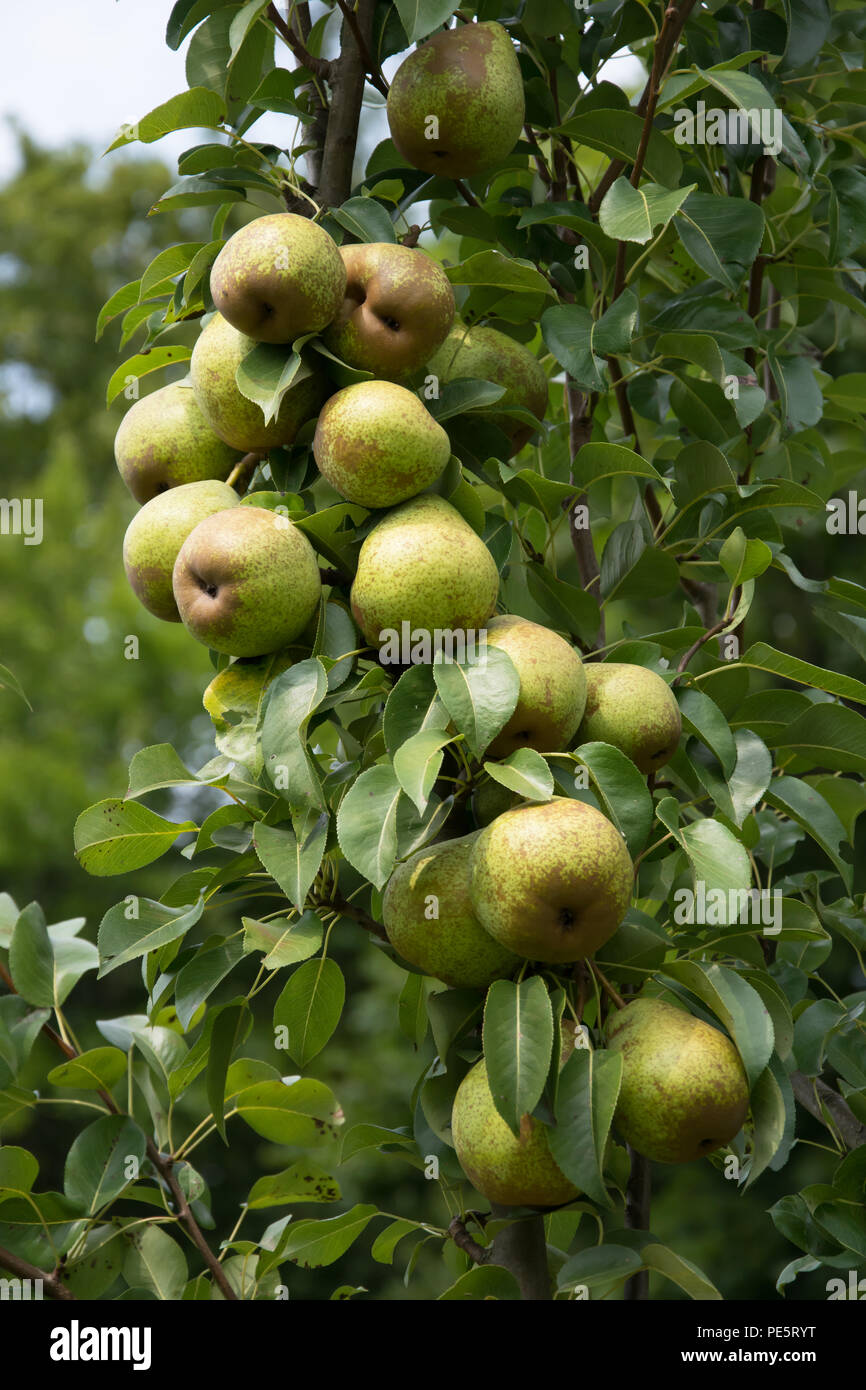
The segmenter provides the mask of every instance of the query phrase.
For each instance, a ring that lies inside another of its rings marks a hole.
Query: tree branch
[[[512,1221],[495,1237],[492,1247],[492,1262],[508,1269],[518,1281],[522,1301],[552,1301],[552,1291],[543,1218],[539,1214]],[[496,1219],[510,1219],[510,1209],[493,1203],[491,1212]]]
[[[366,39],[359,26],[357,16],[353,8],[344,0],[337,0],[338,7],[351,28],[358,49],[364,64],[366,74],[372,84],[381,94],[387,98],[389,91],[389,87],[379,66],[373,56]]]
[[[577,526],[576,509],[581,506],[588,506],[587,492],[577,493],[565,503],[568,511],[570,538],[577,562],[583,589],[588,592],[593,585],[598,585],[600,573],[590,527]],[[588,442],[592,427],[591,400],[577,385],[572,378],[567,376],[566,383],[566,397],[569,425],[570,481],[574,482],[574,467],[580,449]],[[600,647],[605,645],[605,626],[604,613],[600,608],[600,622],[597,642]]]
[[[626,1002],[592,959],[586,958],[586,963],[594,976],[605,992],[615,1005],[617,1009],[622,1009],[626,1007]]]
[[[365,64],[356,33],[368,48],[376,0],[359,0],[351,22],[344,16],[341,31],[340,57],[332,63],[330,76],[331,102],[322,161],[322,171],[319,186],[319,201],[326,208],[339,207],[351,194],[353,167],[365,81]]]
[[[33,1281],[39,1279],[51,1298],[58,1301],[75,1301],[75,1296],[69,1288],[63,1284],[57,1272],[50,1273],[36,1267],[0,1246],[0,1265],[19,1278]]]
[[[625,1226],[629,1230],[649,1231],[651,1200],[651,1173],[649,1161],[628,1146],[628,1150],[631,1160],[631,1172],[626,1191]],[[649,1270],[640,1270],[626,1281],[623,1291],[623,1301],[646,1301],[649,1295]]]
[[[476,1265],[482,1265],[491,1261],[492,1247],[483,1247],[475,1241],[468,1231],[464,1221],[459,1217],[454,1217],[448,1228],[448,1234],[451,1240],[471,1258]]]
[[[205,1240],[173,1171],[173,1157],[161,1155],[152,1139],[146,1137],[146,1149],[148,1157],[169,1186],[177,1205],[179,1218],[199,1251],[226,1299],[237,1302],[237,1296],[228,1281],[222,1267]],[[68,1058],[73,1059],[80,1055],[76,1049],[68,1044],[46,1022],[42,1029]],[[100,1088],[97,1093],[112,1114],[122,1113],[110,1093]],[[18,993],[8,971],[0,964],[0,977],[11,993]],[[36,1275],[27,1277],[47,1277],[37,1269]]]
[[[332,66],[330,61],[311,54],[302,40],[290,27],[282,17],[274,4],[270,4],[267,11],[267,17],[301,65],[316,76],[330,81]]]
[[[323,901],[317,905],[328,908],[364,927],[367,931],[385,941],[389,940],[384,927],[361,909],[356,907],[341,897],[338,897],[331,901]]]
[[[822,1107],[829,1113],[846,1148],[852,1150],[866,1144],[866,1126],[859,1121],[842,1096],[819,1078],[813,1079],[796,1070],[789,1077],[795,1097],[801,1106],[822,1123],[826,1123]]]
[[[306,94],[312,107],[312,118],[302,126],[303,143],[307,148],[303,156],[310,183],[301,191],[313,195],[317,190],[321,175],[322,158],[328,121],[328,107],[321,81],[314,80],[302,85],[300,90]],[[312,27],[309,4],[305,0],[290,7],[290,26],[305,46]],[[302,197],[298,198],[284,190],[283,197],[288,211],[307,216],[311,216],[312,204]]]

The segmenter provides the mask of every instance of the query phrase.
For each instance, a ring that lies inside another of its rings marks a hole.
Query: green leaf
[[[424,975],[411,973],[407,975],[398,1000],[398,1020],[401,1033],[410,1040],[416,1048],[421,1046],[426,1035],[428,1023],[426,1003],[426,992],[427,986]]]
[[[584,490],[591,485],[604,479],[622,475],[655,480],[661,483],[664,479],[653,466],[632,450],[621,445],[602,443],[589,443],[580,450],[574,464],[573,477],[576,491]]]
[[[508,654],[496,647],[487,647],[482,660],[472,664],[446,661],[438,658],[434,663],[433,672],[437,690],[459,733],[463,734],[472,753],[478,758],[504,727],[515,710],[519,698],[520,679]]]
[[[548,801],[554,796],[554,781],[549,766],[541,754],[531,748],[517,749],[502,762],[484,762],[484,769],[492,779],[513,791],[524,799],[536,801]]]
[[[330,1089],[322,1083],[311,1079],[301,1079],[288,1084],[281,1081],[263,1081],[241,1090],[235,1099],[235,1105],[240,1116],[254,1132],[274,1143],[309,1148],[324,1146],[337,1135],[336,1126],[342,1122],[342,1114]]]
[[[268,7],[270,0],[248,0],[236,14],[232,20],[229,31],[230,49],[230,61],[235,59],[250,30],[262,14]]]
[[[381,764],[365,770],[352,785],[341,803],[337,818],[337,833],[340,846],[347,860],[377,888],[383,887],[393,868],[397,853],[397,808],[402,789],[392,766]]]
[[[605,1149],[619,1093],[622,1073],[622,1056],[618,1053],[576,1048],[563,1067],[559,1079],[556,1107],[556,1126],[547,1133],[550,1150],[561,1171],[582,1191],[594,1201],[607,1208],[612,1206],[602,1175]]]
[[[171,288],[174,279],[187,270],[197,252],[202,249],[202,242],[194,242],[174,245],[160,252],[149,264],[141,279],[138,300],[139,304],[151,298],[155,292]]]
[[[286,826],[271,827],[258,822],[253,829],[253,843],[262,865],[274,879],[296,909],[302,913],[307,895],[320,869],[327,839],[329,820],[327,813],[319,815],[313,810],[308,814],[312,824],[310,828],[302,827],[302,839]]]
[[[100,963],[99,978],[103,977],[123,964],[180,938],[201,918],[204,908],[204,899],[201,895],[195,904],[172,908],[149,899],[131,897],[109,909],[103,918],[98,931],[98,947]]]
[[[722,1295],[703,1273],[692,1263],[668,1248],[659,1244],[650,1243],[642,1247],[641,1254],[644,1265],[662,1275],[678,1286],[694,1300],[709,1301],[722,1300]]]
[[[644,119],[635,112],[626,110],[596,108],[573,116],[560,127],[560,133],[568,136],[579,145],[585,145],[628,163],[633,163],[639,149],[643,133]],[[674,146],[661,132],[652,128],[646,153],[645,168],[651,179],[673,189],[678,185],[682,168],[682,160]]]
[[[200,784],[198,777],[187,768],[171,744],[158,744],[141,749],[133,757],[129,766],[129,784],[127,796],[136,798],[154,790],[181,785]]]
[[[135,388],[134,400],[138,398],[138,384],[144,376],[168,366],[178,365],[189,360],[193,352],[188,346],[176,345],[150,348],[132,357],[118,367],[112,375],[107,386],[106,401],[108,405],[124,390]]]
[[[76,821],[74,832],[75,852],[83,868],[93,876],[106,876],[129,872],[153,862],[168,850],[180,834],[197,828],[192,821],[177,823],[166,820],[149,809],[134,802],[108,798],[85,810]]]
[[[273,1017],[274,1028],[285,1028],[287,1032],[286,1049],[298,1066],[303,1067],[322,1050],[332,1035],[339,1021],[345,1000],[345,981],[339,966],[332,960],[325,958],[307,961],[293,973],[276,1002]]]
[[[212,938],[211,942],[204,944],[211,949],[200,949],[199,953],[180,970],[175,981],[175,1004],[177,1016],[183,1028],[187,1030],[198,1008],[243,957],[243,945],[239,935],[234,935],[228,938]]]
[[[3,1145],[0,1149],[0,1194],[9,1195],[22,1195],[30,1191],[39,1173],[39,1164],[35,1156],[25,1149],[11,1145]]]
[[[263,964],[268,970],[281,968],[307,959],[318,951],[322,943],[323,931],[322,923],[314,910],[308,910],[295,922],[280,917],[263,923],[246,917],[241,919],[244,929],[244,952],[261,951],[266,953]]]
[[[307,1269],[330,1265],[342,1256],[364,1231],[372,1219],[380,1213],[375,1206],[359,1204],[339,1216],[323,1220],[306,1220],[292,1223],[281,1251],[282,1256]]]
[[[217,1014],[212,1025],[207,1066],[206,1086],[207,1098],[217,1129],[225,1143],[227,1143],[224,1112],[228,1070],[235,1048],[245,1034],[248,1012],[245,1001],[233,1001],[222,1008]]]
[[[403,744],[419,732],[429,729],[443,730],[449,724],[449,715],[437,694],[432,670],[429,666],[418,664],[410,667],[399,679],[388,697],[384,712],[383,729],[387,749],[392,757]]]
[[[676,216],[675,224],[684,247],[693,260],[706,275],[733,291],[738,291],[758,253],[764,233],[765,219],[760,206],[746,199],[728,196],[722,198],[709,194],[697,192],[691,194]]]
[[[635,190],[628,179],[620,176],[608,190],[599,208],[599,223],[603,231],[614,240],[644,244],[651,240],[657,228],[665,228],[673,216],[698,185],[693,184],[670,191],[654,183],[644,184]]]
[[[394,1221],[377,1236],[371,1248],[371,1257],[379,1263],[390,1265],[393,1261],[394,1253],[399,1242],[407,1235],[411,1233],[424,1230],[423,1226],[418,1222],[407,1219],[399,1219]]]
[[[553,1019],[549,995],[542,978],[534,976],[517,983],[505,980],[495,981],[489,989],[484,1009],[483,1048],[489,1086],[496,1109],[516,1135],[520,1136],[522,1117],[532,1112],[541,1097],[549,1069],[553,1039]]]
[[[854,711],[842,705],[827,703],[817,703],[804,711],[787,725],[766,737],[767,744],[775,749],[787,750],[796,755],[799,769],[805,766],[855,772],[862,777],[866,772],[866,721]]]
[[[238,365],[235,374],[235,382],[242,395],[260,408],[266,425],[270,423],[277,417],[285,392],[311,374],[304,365],[297,346],[257,343]],[[298,338],[297,343],[302,347],[306,338]]]
[[[706,695],[696,689],[687,689],[680,694],[679,705],[684,729],[701,740],[716,757],[721,765],[726,778],[733,773],[736,761],[736,745],[727,721],[718,706]]]
[[[410,44],[418,42],[448,21],[457,7],[450,0],[395,0],[396,8]]]
[[[194,87],[181,93],[158,106],[134,124],[122,126],[106,153],[133,142],[150,143],[157,141],[167,134],[184,128],[219,128],[225,120],[225,101],[219,94],[205,87]]]
[[[9,963],[11,976],[17,992],[30,1004],[53,1007],[55,1002],[55,984],[54,979],[55,965],[54,950],[47,929],[44,914],[38,903],[32,903],[18,916],[9,947]]]
[[[629,1247],[609,1244],[587,1248],[569,1259],[562,1267],[557,1277],[557,1286],[560,1291],[570,1290],[577,1286],[583,1286],[589,1290],[607,1287],[623,1281],[642,1268],[641,1257]]]
[[[75,1139],[67,1155],[64,1173],[64,1191],[71,1200],[78,1203],[90,1214],[109,1204],[136,1178],[146,1150],[145,1136],[132,1119],[123,1115],[106,1115],[87,1126]]]
[[[322,809],[323,802],[318,778],[305,745],[306,730],[310,718],[327,693],[327,675],[320,660],[313,658],[298,663],[280,674],[269,686],[265,698],[261,738],[264,763],[273,784],[294,811],[305,811],[312,807]]]
[[[114,1047],[99,1047],[87,1051],[52,1069],[48,1074],[47,1080],[54,1085],[84,1090],[109,1089],[126,1073],[128,1059],[125,1053]]]
[[[337,1181],[322,1168],[308,1160],[301,1160],[278,1173],[266,1175],[255,1182],[249,1194],[246,1206],[252,1210],[306,1202],[322,1203],[341,1200],[342,1195]]]
[[[123,286],[115,292],[101,308],[97,321],[95,337],[96,342],[100,340],[106,326],[112,319],[128,310],[139,303],[139,296],[140,281],[134,281]]]
[[[846,839],[845,828],[829,804],[815,789],[799,779],[784,776],[774,780],[765,794],[767,802],[800,825],[822,849],[837,869],[847,889],[851,890],[853,866],[842,859],[838,849]]]
[[[454,1300],[497,1300],[516,1301],[521,1298],[520,1288],[513,1273],[505,1268],[494,1264],[477,1265],[465,1273],[438,1297],[438,1301]]]
[[[394,772],[404,792],[416,806],[419,814],[423,814],[442,764],[443,759],[442,748],[453,740],[454,735],[445,730],[425,729],[409,738],[394,754],[393,761]]]
[[[509,256],[493,249],[476,253],[461,264],[445,268],[451,285],[494,288],[509,291],[528,291],[552,298],[556,292],[532,262]]]
[[[393,222],[385,209],[376,199],[369,197],[351,197],[338,208],[330,210],[329,215],[361,243],[396,243],[397,238]]]
[[[754,1127],[751,1160],[748,1177],[744,1185],[744,1190],[751,1186],[770,1163],[784,1137],[786,1114],[782,1091],[769,1065],[754,1083],[750,1102]]]
[[[123,1238],[130,1244],[123,1265],[123,1276],[131,1290],[149,1289],[158,1300],[175,1302],[181,1300],[188,1277],[188,1267],[183,1251],[176,1241],[160,1226],[148,1223],[131,1226],[125,1230]]]
[[[632,291],[626,290],[598,320],[594,320],[588,310],[578,305],[559,305],[546,310],[540,321],[545,344],[556,359],[583,388],[591,390],[602,390],[606,386],[602,371],[606,356],[627,350],[636,327],[638,312],[638,300]]]
[[[733,812],[732,818],[738,827],[742,826],[746,818],[762,798],[770,783],[772,772],[772,757],[763,741],[750,730],[738,730],[734,736],[737,757],[734,770],[728,780]]]
[[[625,840],[632,858],[644,846],[652,824],[653,814],[653,802],[644,776],[640,774],[630,759],[618,749],[600,741],[579,745],[574,755],[586,766],[602,800],[605,812],[617,827]]]
[[[751,867],[747,851],[729,829],[720,822],[710,819],[701,819],[681,828],[676,835],[686,852],[692,869],[695,891],[700,892],[702,884],[708,899],[711,895],[724,894],[723,905],[718,908],[716,925],[734,925],[738,919],[740,895],[749,890],[751,883]]]
[[[760,539],[747,539],[743,529],[737,526],[725,541],[719,553],[719,560],[733,586],[739,585],[762,574],[772,562],[773,554],[769,547]]]
[[[462,378],[445,384],[442,388],[438,399],[429,400],[428,405],[431,414],[440,423],[445,420],[476,409],[484,409],[498,402],[505,393],[505,388],[492,382],[473,378]]]

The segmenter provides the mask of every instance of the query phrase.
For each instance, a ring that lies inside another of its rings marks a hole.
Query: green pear
[[[419,170],[452,178],[467,178],[502,161],[513,149],[521,133],[525,116],[523,83],[516,51],[506,30],[495,22],[459,24],[453,29],[437,32],[404,60],[392,80],[386,107],[392,139],[401,155]]]
[[[487,756],[497,759],[505,758],[518,749],[526,747],[542,752],[560,751],[568,746],[581,720],[586,698],[586,679],[581,658],[571,645],[552,630],[516,615],[507,614],[494,616],[487,624],[487,645],[504,651],[510,657],[520,679],[520,692],[517,705],[509,721],[487,749]]]
[[[450,458],[450,437],[413,392],[390,381],[362,381],[337,392],[322,406],[312,447],[321,474],[347,500],[373,509],[393,506],[421,492],[437,479]]]
[[[568,963],[590,955],[612,936],[625,914],[632,895],[633,865],[620,831],[599,811],[585,803],[559,796],[549,802],[520,806],[499,816],[480,833],[473,849],[470,871],[470,899],[481,924],[504,946],[529,959],[553,963]]]
[[[441,266],[421,250],[391,243],[362,243],[339,248],[348,274],[344,301],[331,325],[322,334],[323,343],[332,353],[352,367],[369,371],[379,378],[396,381],[406,380],[425,364],[445,338],[454,320],[455,304],[453,290]]]
[[[261,406],[243,396],[236,383],[236,371],[243,359],[257,346],[255,341],[239,332],[220,315],[214,315],[197,340],[190,363],[190,375],[201,412],[213,432],[235,448],[245,451],[266,451],[271,448],[292,443],[302,424],[313,417],[328,394],[329,388],[323,375],[315,372],[305,376],[290,387],[283,397],[277,416],[266,425]]]
[[[615,1113],[615,1125],[622,1136],[639,1154],[663,1163],[683,1163],[704,1156],[729,1143],[743,1126],[748,1109],[749,1087],[740,1056],[732,1042],[720,1030],[656,998],[638,998],[608,1020],[607,1049],[623,1054],[622,1081]]]
[[[505,394],[491,409],[491,421],[511,440],[511,454],[516,453],[531,437],[533,430],[531,426],[499,413],[499,409],[508,406],[525,408],[540,420],[544,418],[548,403],[548,379],[539,361],[529,349],[500,331],[484,326],[468,326],[458,317],[444,342],[428,362],[426,372],[438,377],[441,386],[457,379],[470,378],[491,381],[505,388]]]
[[[115,437],[115,457],[119,471],[134,499],[142,505],[168,489],[197,481],[226,478],[241,455],[217,435],[206,421],[192,389],[187,385],[173,382],[138,400],[125,414]]]
[[[357,571],[351,592],[351,610],[368,643],[375,645],[386,630],[400,634],[404,621],[411,630],[452,632],[483,629],[496,604],[499,576],[493,557],[481,539],[451,504],[436,494],[423,494],[395,508],[369,533],[360,550]]]
[[[550,1151],[546,1128],[542,1122],[528,1114],[521,1116],[519,1137],[515,1135],[496,1109],[490,1089],[485,1061],[483,1057],[465,1076],[456,1093],[452,1113],[452,1135],[458,1161],[475,1189],[490,1201],[506,1206],[550,1207],[565,1204],[575,1199],[580,1193],[556,1164]]]
[[[319,332],[332,320],[343,302],[347,275],[337,245],[323,228],[305,217],[287,212],[259,217],[236,232],[226,243],[213,264],[210,279],[211,294],[217,309],[236,330],[260,342],[289,343],[302,334]]]
[[[452,987],[483,988],[516,968],[520,959],[491,938],[478,921],[469,902],[469,861],[476,834],[436,843],[418,851],[394,871],[385,890],[383,901],[383,920],[389,940],[402,958]]]
[[[214,480],[205,480],[178,486],[158,495],[145,504],[131,521],[124,538],[123,549],[124,566],[131,586],[146,609],[157,617],[172,622],[181,621],[172,587],[172,572],[180,549],[190,532],[208,515],[236,506],[240,498],[227,484]]]
[[[579,732],[579,742],[598,741],[607,742],[627,755],[644,774],[654,772],[670,760],[676,750],[681,732],[681,719],[676,699],[667,683],[654,672],[638,665],[602,662],[586,665],[587,695],[584,715]]]
[[[321,598],[321,581],[315,554],[306,537],[284,516],[263,508],[242,505],[215,513],[198,524],[181,547],[173,571],[173,590],[182,621],[192,635],[214,650],[238,657],[258,656],[279,650],[294,640],[310,620]]]
[[[519,794],[509,789],[491,777],[485,775],[477,784],[472,794],[471,803],[472,814],[477,827],[483,828],[492,822],[496,817],[513,808],[522,800]]]

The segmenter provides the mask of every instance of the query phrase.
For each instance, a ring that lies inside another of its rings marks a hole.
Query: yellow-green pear
[[[260,217],[233,233],[218,255],[211,270],[210,289],[216,308],[235,329],[260,342],[289,343],[302,334],[319,332],[332,320],[343,302],[347,274],[337,245],[324,229],[308,218],[289,213],[279,213]]]
[[[587,696],[585,710],[578,734],[579,742],[600,741],[608,743],[624,752],[644,774],[654,772],[670,760],[677,748],[681,732],[681,719],[676,699],[667,683],[654,672],[639,665],[603,662],[586,664]]]
[[[235,506],[240,499],[231,487],[216,480],[205,480],[175,487],[154,497],[142,507],[130,523],[123,542],[124,567],[131,586],[146,609],[159,619],[175,622],[181,621],[172,587],[173,568],[182,545],[192,530],[209,515]]]
[[[556,1164],[550,1151],[546,1126],[527,1113],[521,1117],[519,1137],[515,1135],[496,1109],[489,1085],[486,1064],[483,1058],[467,1074],[457,1090],[452,1111],[452,1134],[458,1161],[475,1189],[490,1201],[506,1206],[548,1207],[565,1204],[575,1199],[580,1193]]]
[[[481,828],[491,823],[496,817],[513,808],[522,800],[519,794],[506,787],[491,777],[485,775],[477,784],[472,794],[471,803],[472,814],[476,825]]]
[[[313,417],[330,391],[323,373],[314,372],[292,385],[284,395],[276,418],[266,425],[261,407],[243,395],[236,384],[236,371],[242,361],[257,345],[253,339],[239,332],[217,313],[202,331],[195,345],[190,363],[190,376],[201,412],[213,432],[235,448],[246,452],[263,450],[292,443],[302,424]]]
[[[517,55],[507,31],[497,23],[466,23],[434,34],[403,61],[392,81],[386,106],[392,140],[403,157],[417,169],[454,178],[465,178],[487,169],[507,157],[519,138],[525,118],[524,89]]]
[[[491,420],[511,440],[511,454],[516,453],[531,437],[533,430],[531,426],[499,412],[506,406],[525,408],[540,420],[544,418],[548,403],[548,379],[536,356],[525,346],[498,330],[485,326],[469,326],[457,317],[445,341],[428,362],[426,372],[436,376],[441,386],[457,379],[470,378],[491,381],[505,388],[505,395],[491,408]]]
[[[340,247],[347,274],[345,298],[333,322],[321,335],[326,348],[350,366],[372,372],[378,378],[401,382],[421,368],[444,340],[453,322],[455,309],[454,293],[442,267],[422,250],[392,243],[361,243]]]
[[[542,752],[560,751],[568,746],[580,722],[586,699],[586,679],[581,658],[571,645],[550,629],[513,614],[494,616],[487,624],[487,645],[504,651],[510,657],[520,679],[520,692],[517,705],[509,721],[487,749],[487,756],[496,759],[505,758],[518,749],[527,747]]]
[[[423,491],[440,476],[451,455],[449,437],[414,392],[390,381],[362,381],[339,391],[327,401],[320,412],[313,444],[313,453],[322,476],[347,500],[371,508],[391,507]]]
[[[191,386],[171,383],[137,400],[123,417],[115,438],[115,456],[119,472],[135,500],[142,505],[170,488],[202,480],[226,478],[240,457],[239,452],[217,435],[206,420]]]
[[[521,806],[502,814],[480,832],[473,849],[470,870],[471,903],[482,925],[504,946],[529,959],[553,963],[567,963],[589,956],[614,934],[630,903],[633,883],[633,865],[620,831],[599,811],[584,802],[559,797],[547,802]]]
[[[476,833],[426,846],[396,868],[389,881],[383,897],[383,920],[389,940],[402,958],[452,987],[483,988],[516,968],[520,958],[497,943],[478,922],[469,900],[469,862]]]
[[[729,1143],[741,1129],[748,1111],[749,1086],[739,1053],[726,1035],[703,1021],[657,998],[639,998],[608,1019],[607,1049],[623,1054],[623,1073],[614,1122],[621,1136],[638,1152],[651,1159],[669,1164],[682,1163],[704,1156]]]
[[[281,514],[253,506],[242,505],[215,513],[198,524],[181,547],[173,571],[173,590],[182,621],[192,635],[214,650],[238,657],[257,656],[276,651],[293,641],[309,622],[321,598],[321,581],[315,554],[304,534]]]
[[[423,494],[395,508],[369,533],[360,550],[357,571],[351,593],[352,612],[367,641],[376,646],[382,632],[401,633],[403,623],[409,623],[409,630],[453,632],[483,629],[496,604],[499,576],[493,557],[481,539],[451,504],[436,494]]]

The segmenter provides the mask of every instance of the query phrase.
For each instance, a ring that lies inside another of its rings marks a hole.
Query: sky
[[[163,39],[173,0],[1,0],[3,49],[0,59],[0,181],[5,181],[16,167],[16,141],[8,123],[10,116],[42,144],[56,146],[81,138],[102,153],[122,124],[133,122],[187,86],[184,71],[185,44],[180,53],[169,50]],[[109,158],[127,158],[137,148],[169,160],[195,142],[194,132],[179,132],[150,147],[129,146]],[[255,125],[255,137],[287,145],[286,117],[266,115]],[[621,80],[624,65],[613,60],[604,74]],[[397,59],[385,63],[385,76],[390,76]],[[383,114],[380,139],[388,134]],[[627,59],[632,78],[636,63]]]

